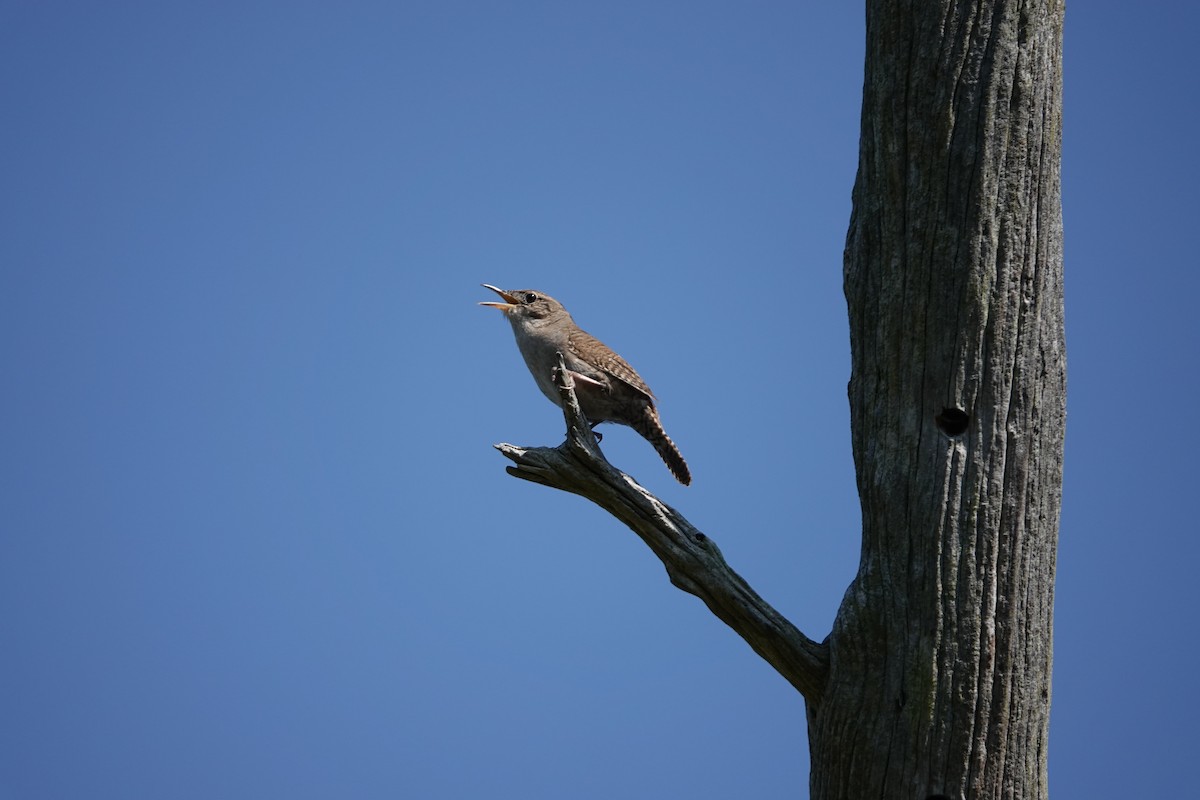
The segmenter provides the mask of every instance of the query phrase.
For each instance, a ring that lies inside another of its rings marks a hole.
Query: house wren
[[[503,311],[512,326],[519,349],[539,388],[556,405],[562,405],[552,375],[559,352],[575,383],[575,390],[582,412],[593,427],[605,421],[630,426],[653,446],[674,476],[684,485],[690,484],[691,478],[686,462],[673,442],[664,431],[649,387],[625,360],[597,339],[579,328],[561,303],[543,293],[528,289],[508,291],[486,284],[482,286],[497,293],[505,301],[479,303]]]

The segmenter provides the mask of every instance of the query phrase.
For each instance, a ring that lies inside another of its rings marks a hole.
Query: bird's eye
[[[531,292],[527,292],[524,297],[524,303],[529,304],[536,302],[538,299],[538,294]]]

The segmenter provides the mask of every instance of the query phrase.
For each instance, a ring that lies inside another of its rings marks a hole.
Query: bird
[[[481,302],[480,305],[495,308],[503,312],[511,324],[519,350],[538,387],[546,397],[561,408],[562,402],[552,374],[560,353],[575,384],[575,390],[582,412],[592,427],[607,422],[629,426],[653,446],[675,478],[685,486],[691,483],[690,471],[678,448],[663,428],[653,394],[647,384],[623,358],[595,337],[580,328],[560,302],[540,291],[530,289],[504,290],[489,284],[481,285],[500,296],[504,302]]]

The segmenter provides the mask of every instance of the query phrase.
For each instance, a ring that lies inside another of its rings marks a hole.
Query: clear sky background
[[[658,394],[664,421],[696,476],[684,489],[632,431],[609,427],[605,454],[707,532],[756,589],[811,636],[823,639],[857,563],[859,518],[847,422],[848,340],[841,262],[857,154],[864,29],[861,3],[241,3],[3,3],[0,20],[0,798],[794,798],[808,795],[803,700],[694,598],[677,591],[637,537],[584,500],[510,478],[492,443],[558,444],[562,416],[538,393],[481,282],[546,290],[635,365]],[[1182,797],[1194,790],[1197,527],[1195,513],[1197,110],[1193,4],[1071,3],[1067,20],[1064,166],[1070,421],[1057,590],[1050,779],[1056,797]]]

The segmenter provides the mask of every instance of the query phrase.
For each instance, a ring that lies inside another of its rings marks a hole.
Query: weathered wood
[[[512,475],[588,497],[633,529],[663,562],[674,585],[698,596],[806,697],[814,800],[877,798],[1004,798],[1042,800],[1046,797],[1053,591],[1062,473],[1065,402],[1060,165],[1062,0],[934,0],[926,3],[868,0],[866,69],[859,168],[843,267],[853,349],[850,399],[853,446],[863,518],[863,556],[826,642],[814,643],[763,601],[726,563],[710,539],[605,461],[575,399],[568,375],[558,376],[569,437],[558,449],[497,446],[513,462]]]
[[[864,529],[861,566],[844,599],[829,641],[832,668],[824,697],[809,706],[812,798],[1045,798],[1053,588],[1061,482],[1065,395],[1060,188],[1062,2],[915,2],[873,0],[868,3],[866,70],[859,167],[844,266],[852,341],[851,422]]]
[[[661,560],[673,585],[702,599],[709,608],[806,697],[818,698],[828,669],[826,647],[809,639],[758,595],[727,563],[713,540],[695,528],[675,510],[652,495],[631,478],[612,467],[600,451],[591,428],[581,413],[569,372],[563,367],[561,358],[554,380],[560,391],[568,439],[557,448],[524,448],[505,443],[495,446],[516,465],[507,468],[511,475],[583,496],[603,508],[634,531]]]

